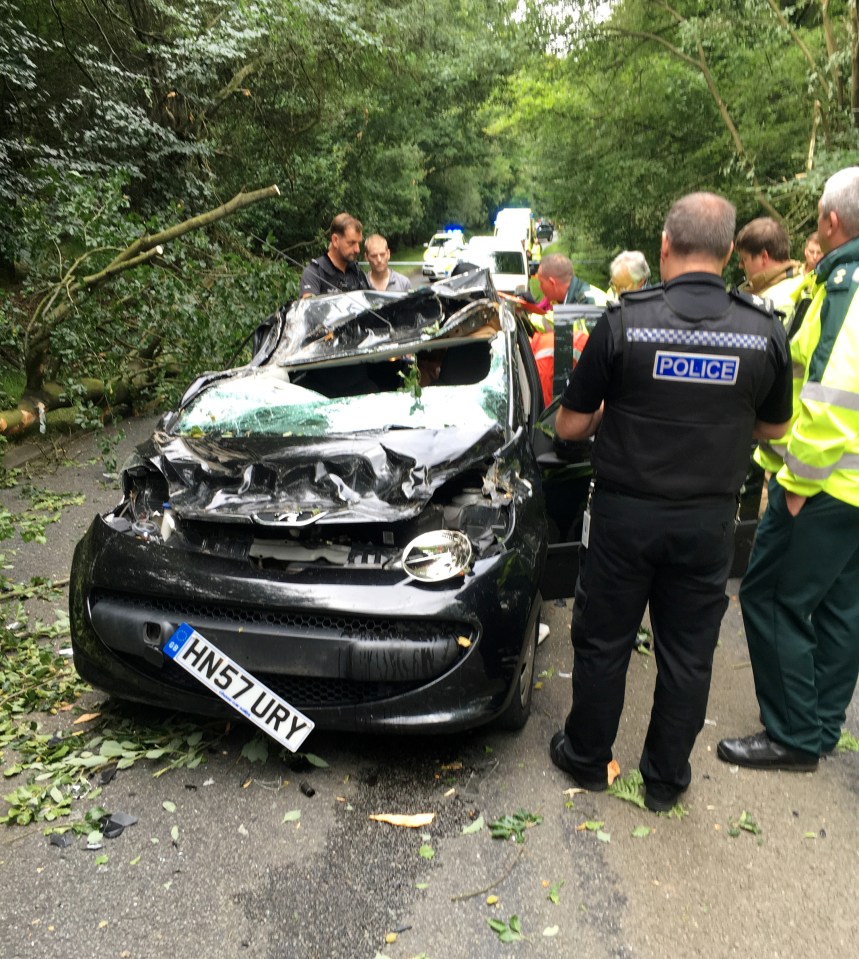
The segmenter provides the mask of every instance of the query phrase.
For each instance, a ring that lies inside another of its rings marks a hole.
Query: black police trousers
[[[728,599],[724,592],[733,554],[736,505],[730,498],[702,503],[653,501],[596,489],[592,498],[589,544],[582,554],[572,619],[573,667],[573,705],[565,725],[567,758],[586,780],[604,779],[623,708],[627,669],[639,625],[649,601],[657,674],[651,715],[640,763],[641,774],[649,788],[671,792],[687,788],[691,777],[689,757],[696,738],[704,724],[710,684],[713,656]]]

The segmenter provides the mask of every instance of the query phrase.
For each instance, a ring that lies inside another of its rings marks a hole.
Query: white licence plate
[[[241,667],[189,625],[182,623],[163,647],[164,653],[222,699],[290,751],[295,752],[314,728],[314,723]]]

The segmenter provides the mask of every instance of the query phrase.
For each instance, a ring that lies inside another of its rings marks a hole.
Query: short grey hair
[[[821,199],[821,209],[824,214],[836,213],[843,228],[851,237],[859,236],[859,166],[853,166],[841,170],[831,176],[826,182]]]
[[[651,270],[642,251],[629,251],[625,250],[616,256],[610,264],[610,276],[613,280],[619,270],[625,265],[631,280],[635,283],[648,282],[651,275]]]
[[[706,192],[696,192],[682,197],[671,207],[665,222],[664,229],[672,249],[680,256],[700,254],[719,260],[725,260],[732,248],[736,224],[736,209],[728,200],[717,194]]]
[[[574,270],[571,260],[563,254],[555,253],[551,253],[542,257],[539,267],[539,271],[546,277],[552,277],[561,281],[571,281],[574,275]]]

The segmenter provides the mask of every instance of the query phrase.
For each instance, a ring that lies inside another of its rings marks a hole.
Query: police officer
[[[623,706],[626,673],[636,633],[649,600],[658,670],[651,718],[640,762],[647,808],[658,812],[670,810],[691,780],[689,756],[704,721],[714,652],[727,600],[724,591],[731,563],[737,496],[747,471],[752,437],[781,436],[791,415],[791,377],[784,329],[763,302],[725,289],[720,277],[732,253],[736,213],[729,201],[707,192],[682,197],[669,211],[661,241],[661,285],[626,294],[601,317],[564,392],[555,427],[560,439],[581,440],[597,433],[592,456],[595,480],[583,528],[583,550],[573,612],[573,704],[564,728],[550,740],[550,757],[584,789],[605,790],[608,768]]]
[[[369,289],[369,281],[357,265],[363,233],[362,223],[347,213],[340,213],[333,219],[329,229],[329,248],[322,256],[310,261],[301,276],[300,291],[302,298],[321,294]]]

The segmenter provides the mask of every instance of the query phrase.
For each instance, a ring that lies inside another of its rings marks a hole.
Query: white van
[[[515,237],[509,234],[497,236],[480,236],[472,237],[459,257],[460,262],[471,263],[478,267],[488,269],[495,287],[498,291],[518,295],[528,290],[529,281],[527,260],[524,249]]]
[[[510,236],[514,237],[523,244],[523,250],[529,249],[533,238],[533,229],[532,212],[530,208],[503,208],[497,213],[495,221],[495,236]]]

